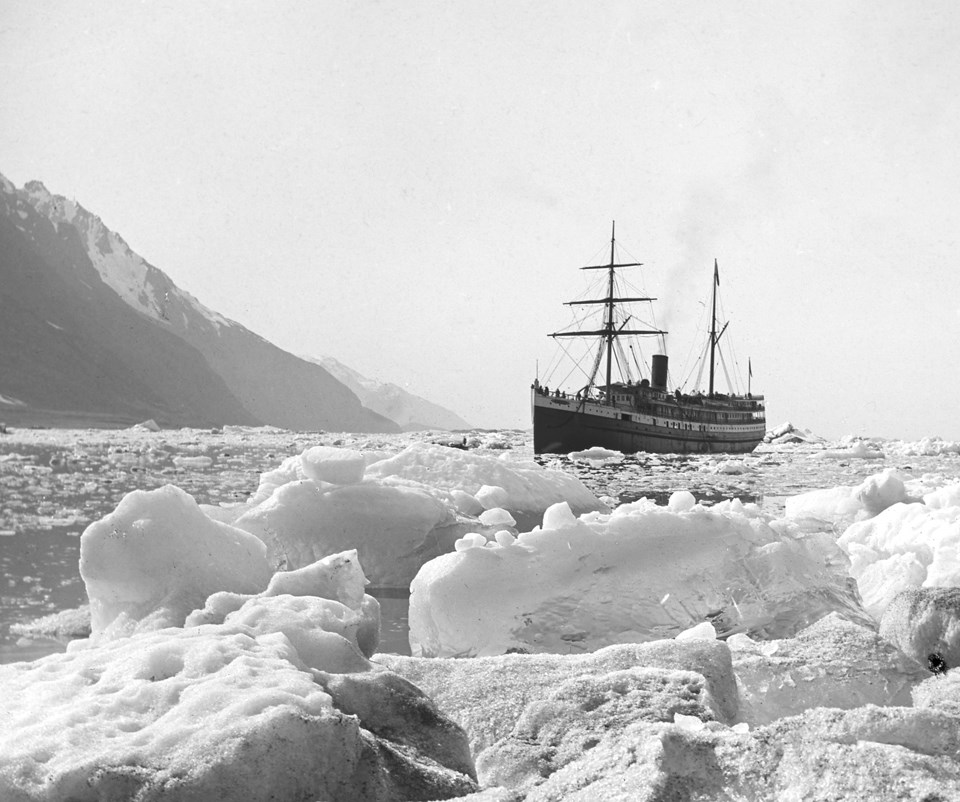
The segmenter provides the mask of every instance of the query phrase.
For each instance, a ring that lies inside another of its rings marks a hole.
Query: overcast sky
[[[0,4],[0,171],[18,186],[34,178],[96,213],[136,251],[209,306],[296,354],[334,356],[367,376],[400,384],[483,426],[529,426],[529,383],[554,357],[555,342],[545,336],[569,322],[563,303],[582,293],[586,274],[575,269],[608,254],[611,219],[627,254],[646,265],[633,280],[661,299],[658,323],[668,322],[672,378],[683,378],[717,257],[731,342],[743,370],[753,361],[753,390],[766,394],[770,426],[789,420],[827,436],[960,437],[960,41],[960,6],[953,2],[423,2],[31,2]]]

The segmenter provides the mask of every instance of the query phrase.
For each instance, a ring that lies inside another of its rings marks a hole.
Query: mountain
[[[471,425],[451,411],[408,392],[395,384],[379,382],[365,377],[331,357],[303,357],[321,366],[355,393],[366,407],[394,421],[405,431],[414,431],[428,429],[443,429],[448,430],[471,429]]]
[[[124,425],[152,418],[166,426],[269,425],[298,430],[394,432],[400,428],[391,420],[364,407],[354,393],[320,366],[285,352],[239,324],[212,311],[131,250],[123,239],[77,203],[51,193],[39,182],[29,182],[20,190],[0,175],[0,419],[12,424],[47,422],[51,425]]]

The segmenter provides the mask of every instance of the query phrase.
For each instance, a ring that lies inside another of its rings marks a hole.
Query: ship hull
[[[667,419],[644,419],[640,416],[626,414],[615,407],[604,407],[594,404],[582,404],[572,399],[545,399],[535,396],[533,409],[534,453],[565,453],[596,447],[601,447],[628,453],[644,452],[657,453],[749,453],[762,441],[765,431],[764,421],[739,426],[707,427],[704,431],[680,428],[683,421]]]

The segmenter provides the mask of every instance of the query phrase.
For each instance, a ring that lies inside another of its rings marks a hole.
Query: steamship
[[[629,311],[633,304],[654,302],[655,298],[620,295],[618,271],[642,265],[637,262],[617,263],[615,259],[615,223],[611,235],[610,264],[592,265],[580,269],[606,271],[606,297],[567,302],[567,306],[590,305],[603,309],[602,324],[591,330],[562,331],[548,335],[554,338],[580,337],[600,340],[589,369],[584,371],[588,382],[574,391],[545,386],[536,378],[531,389],[535,453],[566,453],[598,446],[627,453],[744,453],[752,451],[762,440],[765,433],[764,397],[749,390],[744,394],[715,392],[715,365],[726,324],[717,332],[717,290],[720,272],[715,260],[712,293],[711,324],[704,358],[709,360],[709,384],[707,392],[684,393],[679,389],[668,391],[668,358],[665,353],[652,354],[648,376],[644,377],[632,346],[628,346],[635,364],[632,370],[623,343],[627,337],[658,337],[661,351],[665,351],[665,331],[655,328],[636,328],[637,317]],[[599,370],[605,359],[605,382],[597,382]],[[613,378],[614,363],[618,366],[619,380]]]

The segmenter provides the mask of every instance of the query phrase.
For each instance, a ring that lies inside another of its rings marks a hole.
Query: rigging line
[[[621,376],[629,381],[632,381],[632,376],[629,361],[627,358],[626,353],[621,342],[618,339],[616,344],[618,368],[621,370]]]
[[[720,362],[726,379],[727,385],[728,393],[733,394],[737,394],[736,390],[733,383],[731,382],[729,373],[727,367],[726,361],[722,352],[720,354]]]
[[[687,354],[683,363],[684,366],[691,365],[690,369],[687,374],[684,384],[689,381],[696,367],[700,357],[698,356],[696,361],[692,361],[692,357],[697,343],[701,342],[701,330],[703,329],[704,317],[706,313],[706,306],[701,303],[701,312],[696,324],[693,338],[689,340],[689,346]]]
[[[589,383],[590,379],[590,374],[583,368],[582,364],[587,355],[585,354],[578,358],[573,355],[563,344],[558,341],[559,348],[563,351],[565,356],[573,363],[573,367],[564,379],[565,382],[577,369],[582,373]],[[557,367],[559,367],[559,359],[558,361]]]
[[[709,347],[709,343],[698,358],[697,362],[699,365],[699,369],[697,373],[697,378],[694,387],[697,391],[700,391],[702,387],[702,381],[703,373],[706,363],[706,348]]]
[[[638,361],[636,352],[632,343],[628,345],[628,346],[636,368],[638,377],[637,382],[642,381],[643,371],[639,361]]]

